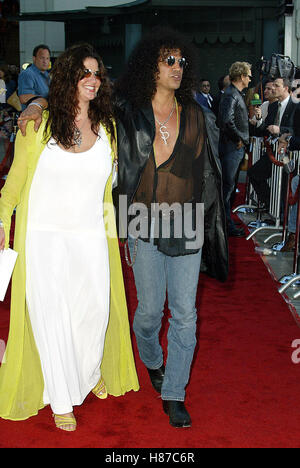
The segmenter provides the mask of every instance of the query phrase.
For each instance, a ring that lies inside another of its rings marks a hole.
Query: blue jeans
[[[295,203],[297,204],[291,206],[290,208],[288,226],[288,231],[291,233],[296,233],[297,213],[298,207],[298,203]],[[291,186],[291,187],[293,195],[295,195],[298,186],[299,180],[299,175],[297,175],[292,179]]]
[[[201,250],[197,253],[174,257],[168,256],[159,251],[152,241],[148,242],[138,240],[137,254],[133,269],[137,292],[138,304],[135,314],[133,327],[141,360],[149,369],[158,369],[164,364],[163,351],[159,341],[159,334],[161,329],[164,306],[166,298],[166,291],[168,295],[168,305],[172,316],[169,320],[168,341],[168,354],[166,364],[165,375],[161,394],[162,400],[170,400],[185,401],[185,388],[189,380],[190,370],[196,343],[196,333],[197,311],[195,307],[196,296],[200,270],[201,258]],[[129,238],[129,244],[131,259],[133,254],[134,239]]]
[[[230,141],[220,143],[219,148],[219,153],[222,166],[223,184],[223,189],[224,203],[229,230],[235,228],[233,221],[231,217],[231,206],[230,199],[233,192],[235,188],[236,181],[236,177],[238,172],[239,167],[244,157],[245,153],[245,148],[243,147],[237,150],[236,143]]]

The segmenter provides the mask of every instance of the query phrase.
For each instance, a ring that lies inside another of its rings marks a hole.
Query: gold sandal
[[[92,391],[99,399],[106,399],[108,395],[107,392],[105,384],[103,379],[102,376],[98,383],[94,388]]]
[[[53,414],[54,419],[56,427],[67,432],[72,432],[76,430],[77,424],[75,417],[66,416]],[[73,427],[71,428],[65,428],[67,427]]]

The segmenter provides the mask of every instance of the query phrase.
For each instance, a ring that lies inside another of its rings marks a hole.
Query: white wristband
[[[44,108],[40,103],[36,102],[32,102],[26,107],[30,107],[28,106],[34,105],[40,107],[42,110],[43,112]]]

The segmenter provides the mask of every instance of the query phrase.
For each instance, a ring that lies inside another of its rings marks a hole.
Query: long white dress
[[[64,151],[52,140],[47,144],[40,157],[30,190],[26,244],[26,299],[35,340],[40,357],[45,385],[43,398],[45,404],[50,404],[54,414],[64,414],[72,411],[74,405],[80,405],[99,380],[104,343],[109,314],[110,279],[108,249],[103,218],[103,201],[105,186],[111,171],[111,149],[104,130],[101,126],[98,140],[91,149],[85,152],[75,154]]]

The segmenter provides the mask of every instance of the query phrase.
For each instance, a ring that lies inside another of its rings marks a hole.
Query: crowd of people
[[[197,311],[195,306],[200,270],[223,282],[228,276],[228,236],[241,237],[245,232],[236,226],[231,216],[231,202],[240,165],[245,156],[251,135],[277,132],[285,134],[283,143],[293,134],[292,111],[287,122],[285,114],[289,108],[289,85],[280,78],[265,85],[264,96],[270,103],[268,109],[256,106],[250,116],[244,94],[252,81],[252,66],[246,62],[235,62],[219,81],[219,94],[211,96],[209,79],[201,79],[199,93],[195,63],[195,51],[185,38],[175,31],[159,28],[142,38],[130,56],[123,74],[111,85],[99,54],[89,44],[73,45],[56,60],[49,79],[50,49],[43,44],[34,49],[32,67],[20,74],[18,93],[24,110],[20,117],[14,160],[1,193],[0,206],[0,249],[8,248],[12,213],[17,208],[14,247],[19,254],[13,277],[10,330],[5,363],[0,370],[0,417],[15,420],[26,419],[50,403],[56,427],[72,432],[77,428],[74,406],[81,405],[91,391],[100,399],[139,389],[132,350],[118,239],[125,241],[125,258],[133,269],[138,301],[133,324],[139,355],[147,370],[153,387],[161,396],[163,409],[173,427],[190,427],[192,419],[185,405],[186,391],[196,344]],[[170,312],[167,356],[159,340],[166,294]],[[116,224],[113,206],[113,191],[119,214]],[[191,233],[177,227],[187,226],[190,219]],[[167,236],[164,231],[166,217],[169,221]],[[144,218],[135,215],[145,207]],[[295,138],[289,139],[288,145],[299,143]],[[146,229],[140,229],[145,217]],[[279,102],[282,112],[277,119]]]
[[[19,99],[16,94],[18,83],[18,70],[16,66],[4,64],[0,66],[0,157],[6,153],[8,147],[12,132],[13,128],[13,123],[12,116],[17,110],[15,106],[15,102]],[[1,150],[2,145],[2,152]]]
[[[27,64],[27,68],[19,72],[18,68],[14,65],[8,65],[4,64],[0,66],[0,109],[1,115],[0,120],[1,124],[0,129],[0,138],[4,145],[4,154],[0,154],[3,157],[7,149],[13,130],[13,116],[15,113],[25,109],[29,104],[32,97],[38,95],[47,97],[49,92],[50,76],[50,50],[48,46],[43,44],[38,44],[34,49],[32,55],[32,63]]]
[[[224,198],[229,226],[228,232],[229,236],[245,237],[245,231],[235,227],[229,215],[231,207],[231,197],[239,173],[238,169],[246,151],[249,151],[249,140],[252,136],[261,137],[270,137],[279,138],[279,148],[286,152],[300,149],[297,137],[299,133],[299,80],[290,80],[286,78],[276,78],[264,77],[254,88],[248,83],[241,83],[240,88],[234,80],[232,76],[228,75],[220,78],[219,83],[219,93],[214,97],[209,94],[210,84],[208,80],[201,80],[199,91],[196,95],[196,100],[201,104],[211,109],[216,115],[216,122],[220,130],[220,144],[219,153],[223,168]],[[272,163],[265,150],[261,156],[258,162],[249,168],[247,174],[250,182],[256,193],[262,211],[268,212],[270,201],[270,187],[268,183],[272,172]],[[282,248],[283,252],[294,250],[296,226],[296,217],[297,205],[291,209],[289,235],[286,244]],[[230,145],[233,142],[237,143],[240,135],[241,148],[232,148],[231,155],[224,156],[224,142]],[[244,77],[248,76],[248,80],[252,80],[251,65],[246,63],[238,65],[245,66]],[[295,173],[292,185],[294,193],[298,185],[298,177]],[[237,90],[241,91],[240,110],[243,114],[237,115],[238,111],[237,99],[240,95]],[[244,135],[238,131],[238,126],[243,126]],[[252,96],[256,93],[259,99],[255,101]],[[236,105],[235,109],[230,108],[230,103]],[[287,143],[292,137],[291,144]],[[236,100],[232,95],[233,91]]]

